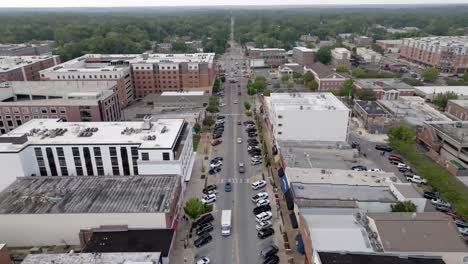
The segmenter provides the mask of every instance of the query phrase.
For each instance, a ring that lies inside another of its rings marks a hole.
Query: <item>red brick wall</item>
[[[458,118],[463,121],[468,121],[468,110],[463,107],[459,106],[459,105],[449,101],[447,105],[446,111],[452,115]]]
[[[299,231],[301,235],[304,245],[305,256],[305,260],[304,262],[305,264],[309,264],[313,263],[313,257],[312,253],[313,251],[312,244],[309,232],[309,228],[307,224],[302,215],[299,215]]]
[[[319,80],[319,87],[318,91],[321,91],[338,90],[340,89],[344,80]]]
[[[10,264],[12,263],[10,259],[10,253],[6,246],[6,244],[4,247],[0,249],[0,264]]]

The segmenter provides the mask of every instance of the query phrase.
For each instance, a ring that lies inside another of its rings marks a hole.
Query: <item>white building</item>
[[[0,183],[0,189],[12,182],[16,177],[29,176],[84,176],[155,175],[180,175],[185,179],[190,176],[194,158],[190,125],[182,119],[159,119],[154,122],[150,119],[140,122],[62,122],[58,119],[34,119],[6,134],[0,136],[0,165],[3,169],[4,175]]]
[[[161,264],[163,263],[161,255],[159,252],[140,252],[130,253],[120,252],[118,253],[77,253],[47,254],[29,254],[26,258],[21,264],[44,264],[59,263],[76,264],[91,263],[98,264],[117,263],[140,264]]]
[[[435,96],[440,93],[452,92],[457,94],[458,98],[464,100],[468,99],[468,86],[415,86],[416,94],[424,98],[429,101],[432,101],[434,97]]]
[[[360,57],[362,58],[365,63],[374,64],[379,64],[382,58],[382,55],[370,49],[362,47],[358,47],[356,50],[356,54]]]
[[[348,129],[348,123],[350,110],[331,93],[272,93],[270,97],[265,97],[266,114],[272,128],[274,137],[276,141],[282,140],[299,141],[337,141],[342,142],[346,141]]]
[[[336,66],[341,65],[349,65],[350,63],[351,56],[351,52],[345,48],[336,48],[331,51],[332,60],[332,64]]]

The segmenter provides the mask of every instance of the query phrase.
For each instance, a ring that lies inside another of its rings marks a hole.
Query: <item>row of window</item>
[[[11,107],[11,109],[8,107],[3,107],[1,112],[0,113],[9,114],[12,112],[14,114],[20,114],[20,109],[23,114],[29,114],[30,112],[35,114],[41,112],[39,113],[46,114],[50,113],[54,114],[58,113],[62,114],[66,114],[66,108],[64,107],[59,107],[58,109],[55,107],[48,107],[50,108],[44,107],[30,107],[32,108],[24,107],[15,107]]]

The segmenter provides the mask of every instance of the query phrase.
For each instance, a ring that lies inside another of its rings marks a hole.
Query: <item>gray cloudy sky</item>
[[[328,1],[320,0],[257,0],[255,1],[249,0],[172,0],[166,1],[158,0],[0,0],[0,7],[107,7],[130,6],[189,6],[212,5],[293,5],[316,4],[421,4],[419,3],[425,4],[442,3],[446,4],[451,3],[468,3],[468,0],[326,0]]]

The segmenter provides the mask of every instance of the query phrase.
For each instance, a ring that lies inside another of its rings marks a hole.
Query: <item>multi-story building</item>
[[[370,49],[362,47],[358,47],[357,49],[356,47],[356,53],[362,60],[360,61],[366,63],[371,64],[379,64],[382,58],[382,55]]]
[[[386,111],[378,102],[374,101],[366,101],[356,100],[353,108],[353,112],[356,116],[360,118],[365,129],[370,133],[387,133],[389,128],[395,123],[393,118],[391,114]]]
[[[371,89],[374,93],[377,99],[382,100],[397,100],[401,96],[415,96],[415,88],[403,82],[399,79],[380,78],[382,79],[357,79],[354,84],[357,89]]]
[[[348,123],[350,111],[343,103],[330,93],[295,93],[291,94],[285,93],[272,93],[270,97],[265,97],[265,102],[267,118],[274,136],[275,140],[306,141],[346,141],[348,129]]]
[[[454,120],[467,121],[468,121],[468,101],[466,100],[449,100],[446,107],[446,113],[450,115]]]
[[[376,40],[376,44],[381,47],[384,51],[384,52],[391,53],[398,53],[403,42],[402,40]]]
[[[0,57],[0,82],[7,81],[40,81],[40,76],[39,71],[52,67],[60,63],[59,55],[47,55],[45,56],[4,56]]]
[[[206,94],[211,94],[212,87],[216,78],[216,66],[214,62],[215,53],[196,53],[192,54],[145,54],[138,56],[134,59],[129,61],[132,69],[135,95],[138,99],[149,94],[160,93],[168,91],[202,91]]]
[[[315,54],[317,51],[317,49],[311,49],[303,47],[294,47],[293,50],[293,61],[297,63],[302,66],[309,66],[313,64],[314,62],[314,58]]]
[[[117,83],[113,81],[104,82],[96,81],[67,81],[63,82],[51,81],[35,81],[31,82],[12,82],[2,83],[2,88],[0,88],[0,134],[6,133],[27,122],[32,119],[49,118],[55,119],[59,118],[63,121],[71,121],[75,122],[86,121],[116,121],[121,120],[121,111],[116,92],[114,92]]]
[[[351,52],[345,48],[336,48],[331,51],[332,60],[332,64],[336,66],[341,65],[350,65],[351,56]]]
[[[90,54],[68,61],[57,66],[40,71],[40,76],[42,80],[49,80],[68,81],[72,80],[89,81],[117,81],[117,86],[116,91],[122,108],[127,106],[134,98],[134,92],[129,61],[139,55],[98,55]]]
[[[262,61],[265,66],[278,66],[282,64],[286,56],[286,52],[284,49],[274,48],[249,48],[248,51],[249,56],[251,60],[251,65],[252,63],[252,59],[257,64],[261,62]]]
[[[314,73],[315,80],[318,84],[318,91],[323,92],[334,90],[339,90],[345,80],[349,79],[348,74],[341,73],[337,73],[331,66],[325,65],[319,62],[316,62],[308,68],[304,67],[304,72],[308,71]]]
[[[368,46],[372,45],[373,41],[373,39],[372,37],[364,36],[358,36],[354,38],[354,41],[357,46]]]
[[[153,123],[150,119],[146,119],[142,122],[64,122],[58,119],[33,119],[12,131],[0,137],[0,163],[4,168],[5,175],[9,177],[2,177],[0,185],[10,182],[17,177],[26,176],[75,176],[164,175],[180,175],[185,179],[190,176],[193,163],[193,153],[191,127],[184,119],[159,119]]]
[[[414,86],[416,94],[424,98],[424,99],[428,101],[432,101],[438,94],[450,92],[455,93],[459,99],[463,100],[467,100],[468,98],[468,86]]]
[[[464,72],[468,67],[468,36],[435,36],[437,37],[407,38],[403,39],[400,51],[400,57],[404,58],[410,61],[416,62],[426,66],[437,68],[441,73],[449,73]]]
[[[51,49],[54,42],[50,41],[48,42],[41,43],[35,44],[0,44],[0,56],[32,56],[47,55],[51,55],[52,53]]]

